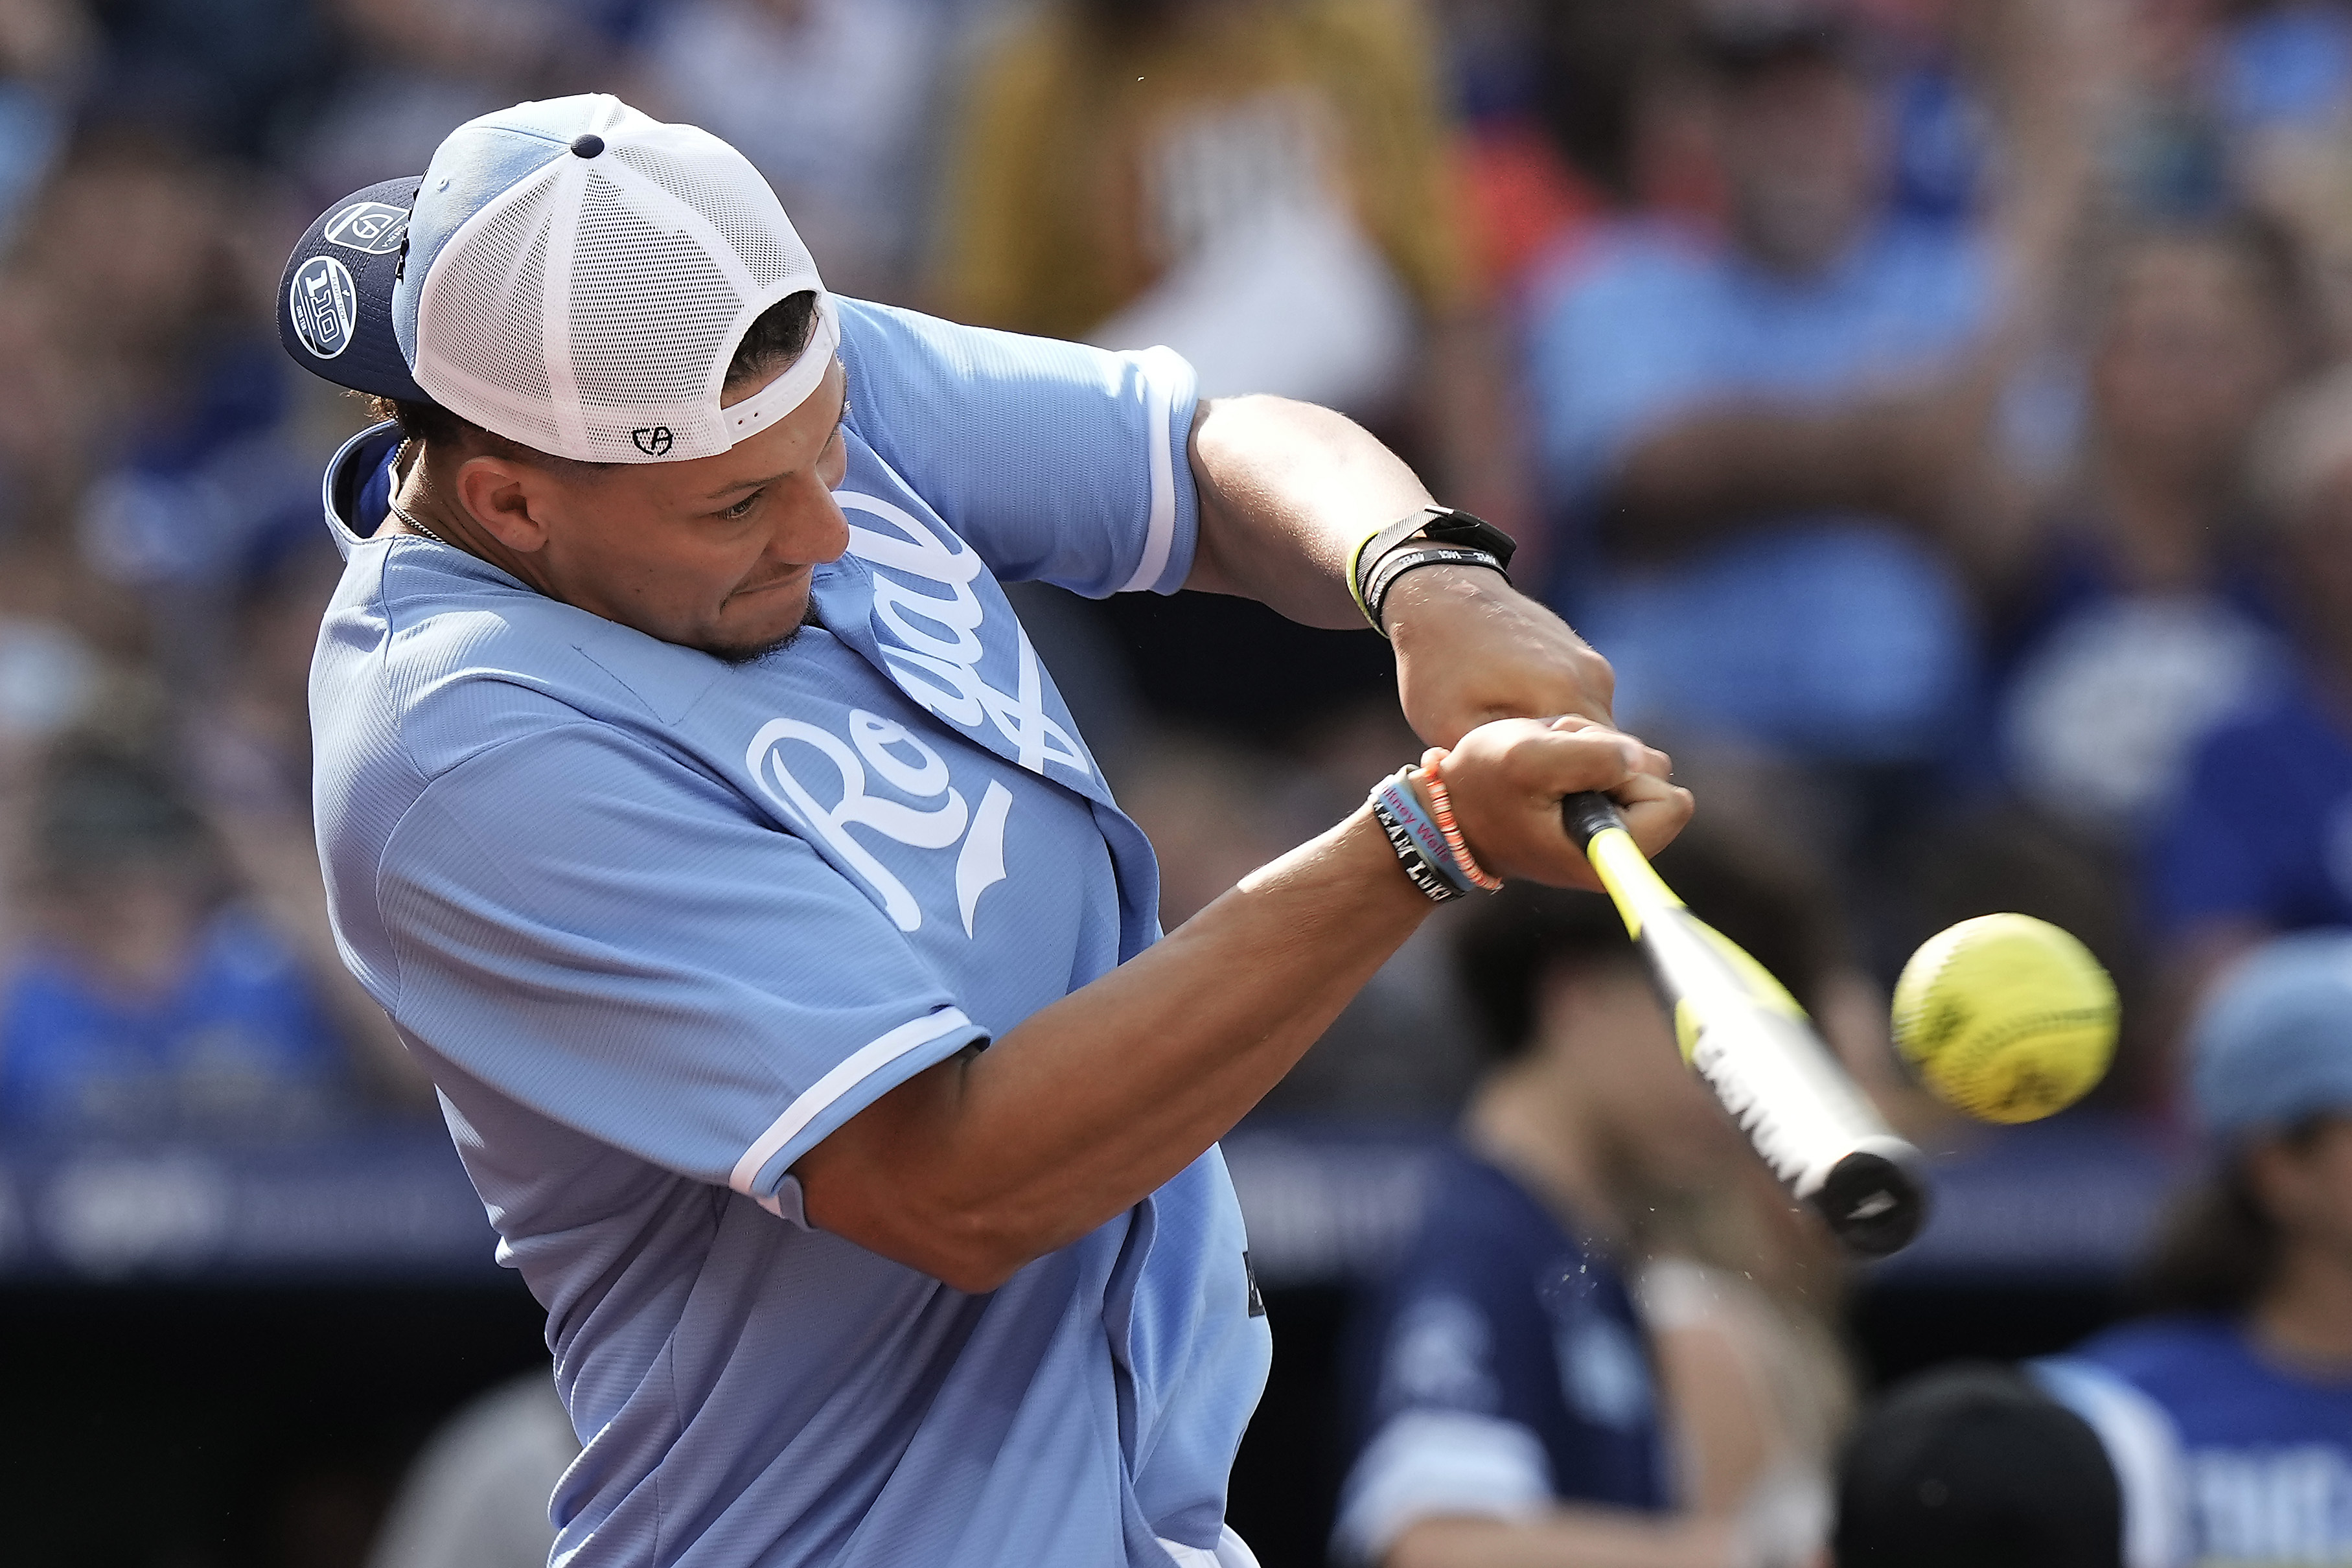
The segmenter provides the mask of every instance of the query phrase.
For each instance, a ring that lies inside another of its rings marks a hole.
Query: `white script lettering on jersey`
[[[890,919],[903,931],[919,930],[924,916],[918,899],[850,829],[863,826],[910,848],[939,851],[960,843],[954,882],[963,929],[972,937],[977,902],[987,888],[1007,878],[1003,840],[1013,795],[992,781],[975,809],[950,784],[949,765],[930,745],[895,721],[852,709],[848,741],[805,721],[778,718],[760,728],[746,752],[746,767],[770,798],[820,836],[875,889]],[[980,676],[986,608],[971,585],[984,569],[978,553],[890,501],[846,490],[835,495],[845,510],[874,516],[896,533],[850,525],[850,552],[870,565],[879,647],[899,688],[931,714],[967,731],[992,723],[1024,768],[1044,777],[1048,764],[1057,764],[1092,779],[1092,763],[1068,731],[1045,712],[1043,675],[1034,647],[1015,619],[1015,690],[1004,692]],[[795,769],[787,749],[797,742],[829,762],[834,781],[818,789]],[[868,769],[872,774],[919,805],[868,793]]]
[[[1059,763],[1083,778],[1093,777],[1091,763],[1068,731],[1044,712],[1042,674],[1035,651],[1018,622],[1016,689],[1009,693],[991,686],[978,672],[984,644],[978,634],[986,612],[970,584],[983,568],[980,557],[960,540],[944,539],[915,515],[879,498],[843,490],[835,498],[846,511],[864,512],[893,526],[903,539],[851,524],[849,552],[874,567],[875,606],[881,628],[897,641],[881,643],[893,677],[915,701],[947,721],[969,730],[991,722],[1015,749],[1020,765],[1043,776],[1047,763]],[[902,574],[948,591],[945,599],[913,586],[889,574]]]
[[[913,931],[922,925],[922,910],[903,882],[851,834],[852,825],[864,826],[913,849],[940,850],[961,841],[954,881],[966,937],[974,935],[974,913],[982,891],[1005,877],[1002,841],[1013,796],[1001,783],[991,781],[975,813],[950,782],[950,769],[935,749],[898,722],[854,709],[848,716],[855,749],[819,726],[791,719],[772,720],[756,733],[746,753],[746,766],[769,797],[806,824],[837,851],[879,895],[887,913],[902,931]],[[790,742],[811,747],[830,763],[836,776],[836,800],[830,806],[792,769],[785,748]],[[872,795],[866,789],[868,765],[887,784],[919,801],[942,802],[928,811]]]

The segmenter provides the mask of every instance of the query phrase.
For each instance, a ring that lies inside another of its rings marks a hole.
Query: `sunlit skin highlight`
[[[543,595],[663,640],[738,662],[756,658],[790,640],[807,616],[814,566],[837,559],[848,546],[848,523],[831,492],[845,477],[846,377],[837,359],[815,391],[793,413],[724,453],[682,461],[586,468],[479,453],[437,457],[430,451],[404,476],[395,504],[441,538],[507,572]],[[731,388],[724,405],[752,395],[769,377]]]

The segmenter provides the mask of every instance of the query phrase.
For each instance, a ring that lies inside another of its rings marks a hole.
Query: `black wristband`
[[[1360,543],[1349,563],[1349,586],[1359,605],[1375,629],[1386,635],[1367,592],[1368,579],[1390,552],[1407,543],[1423,543],[1481,552],[1495,557],[1496,569],[1507,574],[1517,543],[1507,533],[1475,515],[1451,508],[1430,506],[1420,510],[1374,533]]]
[[[1365,607],[1375,627],[1385,634],[1384,602],[1394,584],[1408,573],[1419,567],[1439,565],[1471,565],[1493,570],[1508,577],[1503,562],[1487,551],[1444,545],[1412,545],[1394,549],[1380,562],[1365,583]]]
[[[1464,894],[1427,856],[1407,826],[1401,821],[1376,790],[1368,799],[1380,824],[1411,883],[1432,902],[1444,902]]]

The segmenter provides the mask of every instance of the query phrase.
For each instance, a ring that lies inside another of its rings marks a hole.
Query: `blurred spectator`
[[[104,58],[90,89],[99,117],[118,123],[133,123],[200,152],[251,158],[273,152],[298,132],[331,75],[318,0],[106,0],[86,7],[103,30]]]
[[[2236,1568],[2278,1568],[2352,1559],[2352,935],[2312,931],[2271,942],[2231,973],[2196,1023],[2191,1083],[2198,1117],[2211,1145],[2213,1172],[2184,1198],[2155,1260],[2150,1284],[2161,1315],[2104,1333],[2074,1354],[2132,1383],[2170,1414],[2186,1454],[2197,1562]]]
[[[20,1130],[125,1136],[172,1133],[280,1134],[325,1125],[346,1109],[348,1080],[316,994],[293,953],[256,913],[226,899],[199,818],[156,769],[88,749],[67,749],[52,762],[32,828],[31,938],[0,992],[0,1119]]]
[[[1578,248],[1613,210],[1633,205],[1716,216],[1720,204],[1719,182],[1691,131],[1678,77],[1662,68],[1681,34],[1688,6],[1680,0],[1449,0],[1439,8],[1453,56],[1453,75],[1466,132],[1456,155],[1475,274],[1488,295],[1517,310],[1530,279],[1550,258]]]
[[[2186,1568],[2178,1531],[2168,1528],[2179,1485],[2171,1440],[2161,1414],[2088,1369],[2070,1368],[2032,1379],[2009,1368],[1963,1364],[1922,1374],[1899,1386],[1873,1407],[1850,1434],[1838,1468],[1836,1529],[1827,1568]]]
[[[170,650],[157,667],[175,684],[194,687],[219,673],[235,593],[244,574],[277,538],[315,528],[316,447],[299,421],[292,373],[268,328],[268,298],[275,291],[278,258],[260,262],[241,247],[242,221],[255,214],[256,192],[231,171],[143,132],[111,126],[83,138],[43,198],[0,296],[25,296],[35,396],[61,382],[56,405],[19,410],[0,429],[22,422],[25,438],[0,446],[0,455],[27,454],[5,478],[41,506],[16,516],[29,546],[70,547],[91,576],[144,598],[150,633]]]
[[[2298,328],[2289,262],[2265,236],[2246,228],[2202,227],[2149,230],[2118,244],[2090,359],[2088,447],[2076,482],[2022,557],[1995,566],[1992,653],[2001,759],[2020,795],[2049,816],[2103,847],[2124,844],[2177,795],[2189,745],[2280,673],[2276,596],[2249,531],[2246,460],[2252,431],[2293,368]]]
[[[1706,1268],[1673,1216],[1711,1193],[1738,1192],[1749,1160],[1728,1121],[1682,1063],[1639,960],[1609,903],[1596,896],[1515,885],[1478,907],[1455,938],[1465,989],[1500,1058],[1472,1097],[1459,1146],[1441,1157],[1414,1238],[1359,1327],[1357,1377],[1361,1447],[1342,1499],[1336,1544],[1345,1559],[1395,1567],[1502,1560],[1628,1565],[1803,1561],[1826,1523],[1826,1455],[1843,1415],[1843,1364],[1822,1335],[1790,1321],[1785,1303],[1733,1270]],[[1802,994],[1818,992],[1828,957],[1805,904],[1702,837],[1677,842],[1667,873]],[[1773,1227],[1755,1211],[1731,1226],[1745,1248],[1774,1252]],[[1628,1276],[1656,1319],[1645,1324]]]
[[[2233,7],[2238,13],[2221,41],[2216,93],[2224,120],[2240,133],[2285,130],[2325,132],[2341,130],[2352,104],[2352,17],[2339,0],[2259,0]]]
[[[656,9],[638,47],[653,112],[699,125],[741,150],[774,187],[796,229],[820,260],[828,287],[858,297],[903,300],[910,286],[920,170],[919,139],[928,127],[941,30],[937,0],[674,0]]]
[[[14,236],[16,221],[65,142],[76,89],[95,52],[96,30],[77,0],[0,0],[0,251]]]
[[[2272,932],[2317,925],[2352,925],[2352,371],[2339,370],[2284,405],[2267,426],[2257,459],[2256,483],[2272,531],[2267,539],[2301,666],[2253,707],[2205,733],[2191,755],[2179,797],[2154,831],[2144,867],[2151,922],[2190,994],[2221,965]]]
[[[633,7],[629,0],[314,0],[310,8],[334,27],[332,89],[301,138],[292,160],[321,202],[374,182],[422,173],[441,140],[459,123],[521,100],[608,89]]]
[[[564,1472],[582,1450],[547,1368],[514,1379],[478,1396],[442,1424],[410,1467],[368,1558],[367,1568],[544,1568],[555,1543],[551,1499]]]
[[[1628,223],[1559,268],[1532,327],[1528,373],[1552,499],[1584,521],[1610,567],[1575,576],[1569,608],[1620,671],[1619,717],[1639,727],[1671,719],[1826,762],[1878,765],[1923,760],[1946,739],[1969,678],[1969,632],[1955,583],[1935,546],[1966,531],[1989,475],[1997,414],[2020,348],[2013,330],[2046,289],[2073,165],[2056,152],[2037,153],[1995,232],[1982,235],[1890,212],[1884,110],[1860,35],[1838,12],[1816,5],[1721,8],[1703,32],[1708,110],[1729,195],[1728,232],[1720,240],[1679,223]],[[1996,262],[2005,257],[2011,290],[1996,287]]]
[[[1000,40],[976,67],[961,122],[950,128],[948,206],[936,230],[939,304],[957,318],[1055,336],[1172,346],[1194,363],[1205,395],[1271,391],[1366,413],[1388,410],[1412,360],[1416,317],[1444,319],[1461,306],[1464,283],[1455,225],[1443,180],[1444,146],[1425,37],[1407,0],[1058,0]]]

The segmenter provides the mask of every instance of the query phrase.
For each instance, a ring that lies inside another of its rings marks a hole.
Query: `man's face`
[[[1766,267],[1796,276],[1816,275],[1834,261],[1855,238],[1879,199],[1885,176],[1882,135],[1867,85],[1838,62],[1800,58],[1774,65],[1717,87],[1714,114],[1717,156],[1730,188],[1736,229],[1743,245]]]
[[[2339,1113],[2326,1118],[2309,1142],[2292,1145],[2275,1139],[2256,1153],[2257,1180],[2269,1208],[2293,1242],[2339,1261],[2352,1261],[2352,1115]]]
[[[523,552],[518,574],[548,595],[669,642],[736,661],[756,658],[787,641],[802,625],[809,605],[814,566],[837,558],[848,546],[847,522],[831,493],[845,476],[846,452],[841,426],[846,411],[844,369],[836,360],[819,386],[793,413],[724,453],[700,458],[583,471],[530,467],[478,457],[465,465],[499,464],[527,494],[539,547]],[[742,396],[760,390],[756,382],[739,390]]]
[[[2146,242],[2122,267],[2112,308],[2093,363],[2092,385],[2101,433],[2111,456],[2141,470],[2189,483],[2210,483],[2235,464],[2251,426],[2289,374],[2289,351],[2279,313],[2266,299],[2252,261],[2219,241],[2183,237]]]
[[[1659,1187],[1691,1191],[1715,1182],[1740,1152],[1738,1136],[1697,1077],[1685,1065],[1669,1022],[1637,962],[1571,966],[1549,977],[1540,1004],[1542,1039],[1579,1080],[1589,1135],[1607,1150],[1612,1163]]]

